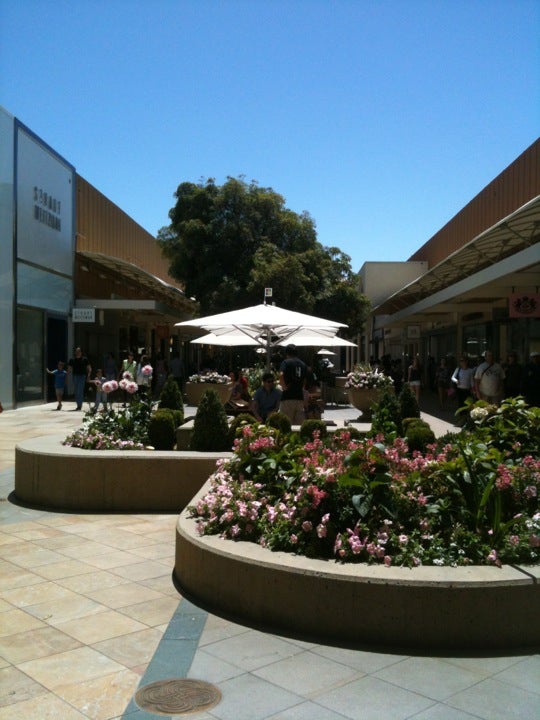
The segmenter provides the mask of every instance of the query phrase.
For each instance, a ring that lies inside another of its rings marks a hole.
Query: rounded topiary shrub
[[[248,425],[252,425],[258,422],[254,416],[249,413],[240,413],[239,415],[235,416],[231,422],[229,430],[229,437],[231,448],[234,440],[237,436],[237,430],[241,427]]]
[[[414,393],[410,386],[405,382],[398,398],[401,419],[414,417],[419,418],[420,416],[420,409]]]
[[[223,404],[215,390],[209,389],[204,392],[200,401],[194,421],[194,427],[190,445],[191,450],[206,452],[226,451],[231,449],[228,420]]]
[[[319,432],[319,437],[322,438],[326,437],[327,433],[327,429],[326,425],[323,420],[313,419],[305,419],[301,425],[300,430],[300,436],[303,441],[312,441],[314,432]]]
[[[267,418],[266,423],[269,426],[274,428],[279,431],[283,434],[291,434],[292,425],[290,420],[288,416],[281,412],[275,412],[270,414]]]
[[[174,412],[168,409],[157,409],[151,417],[148,428],[148,435],[150,443],[156,450],[173,450],[176,442],[175,432],[176,428]]]
[[[179,386],[171,374],[167,379],[160,394],[159,403],[160,409],[167,408],[174,410],[183,412],[184,408],[182,396]]]
[[[404,433],[410,452],[416,451],[425,452],[428,445],[435,444],[436,438],[428,423],[418,418],[406,418],[403,422]]]

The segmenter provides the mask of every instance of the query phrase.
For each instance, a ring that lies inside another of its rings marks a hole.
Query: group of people
[[[176,352],[168,365],[159,352],[153,361],[144,352],[137,360],[134,352],[129,350],[119,366],[112,352],[108,353],[103,361],[103,366],[93,371],[91,363],[80,347],[77,347],[72,358],[68,362],[58,361],[57,366],[53,371],[46,367],[46,372],[54,377],[54,386],[57,405],[56,410],[62,409],[68,378],[72,378],[74,398],[77,410],[82,410],[87,385],[95,390],[92,411],[96,413],[102,405],[105,410],[109,402],[109,394],[103,390],[103,383],[112,380],[121,381],[129,372],[129,376],[137,385],[140,396],[159,395],[168,375],[172,373],[181,390],[184,382],[184,373],[182,360]],[[130,394],[123,390],[123,405],[130,401]],[[153,369],[153,373],[143,372],[143,368],[150,365]]]
[[[466,355],[461,357],[457,366],[452,373],[445,358],[442,358],[435,372],[435,382],[441,407],[445,408],[449,398],[456,396],[458,406],[462,407],[468,397],[473,397],[498,405],[504,398],[523,396],[529,405],[540,406],[540,352],[531,351],[529,361],[525,366],[519,363],[517,353],[513,351],[508,354],[505,364],[495,361],[493,352],[487,349],[482,358],[474,365]]]
[[[237,371],[231,373],[232,386],[230,396],[225,405],[227,411],[234,415],[243,412],[251,413],[258,421],[265,422],[270,413],[279,411],[285,414],[293,424],[301,424],[305,418],[321,418],[322,408],[317,380],[310,368],[298,357],[295,345],[288,345],[285,351],[285,357],[279,367],[279,387],[276,387],[274,372],[268,371],[262,375],[261,385],[251,397],[249,393],[247,380]]]

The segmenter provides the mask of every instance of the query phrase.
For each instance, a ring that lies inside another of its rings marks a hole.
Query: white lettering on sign
[[[72,318],[73,322],[95,322],[95,308],[73,308],[72,314]]]

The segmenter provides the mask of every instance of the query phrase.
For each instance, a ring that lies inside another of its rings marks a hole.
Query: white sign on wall
[[[80,322],[95,323],[95,308],[73,308],[72,314],[72,318],[73,322]]]

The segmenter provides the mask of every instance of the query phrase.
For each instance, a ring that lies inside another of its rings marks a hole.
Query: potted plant
[[[206,390],[211,389],[217,393],[221,401],[225,403],[229,397],[232,384],[228,375],[221,375],[216,372],[208,372],[210,373],[195,374],[189,377],[185,387],[187,402],[189,405],[198,406],[203,395]]]
[[[393,387],[393,382],[392,378],[379,371],[368,366],[357,365],[352,372],[347,375],[347,379],[345,385],[348,391],[349,401],[353,406],[361,411],[363,416],[367,416],[370,412],[371,406],[375,403],[379,401],[384,391]]]

